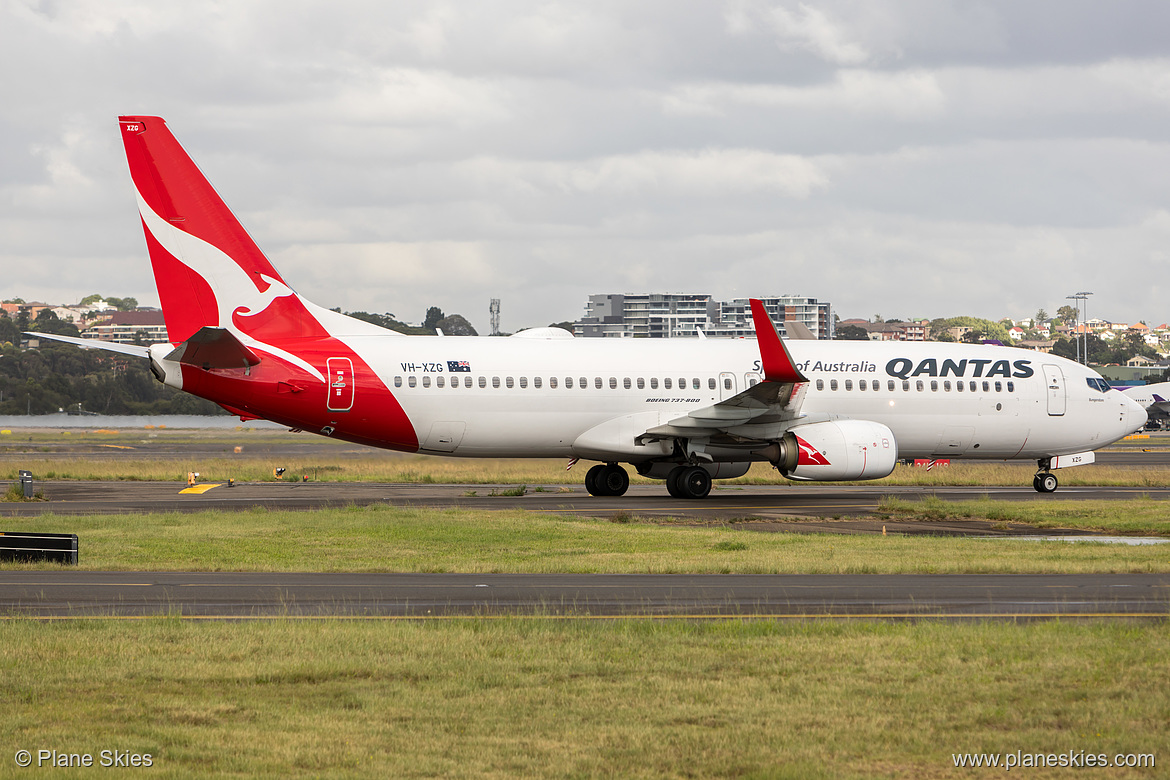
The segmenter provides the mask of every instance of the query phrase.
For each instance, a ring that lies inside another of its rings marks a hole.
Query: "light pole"
[[[1081,299],[1079,294],[1066,296],[1066,299],[1071,299],[1075,301],[1074,306],[1076,315],[1074,321],[1074,340],[1075,346],[1077,363],[1081,362],[1081,342],[1079,330],[1080,322],[1080,306],[1079,302]]]
[[[1088,336],[1087,313],[1087,297],[1092,295],[1092,292],[1078,292],[1077,295],[1083,302],[1083,310],[1086,329],[1085,328],[1084,343],[1085,344],[1083,353],[1084,357],[1084,364],[1087,366],[1089,362],[1088,349]]]

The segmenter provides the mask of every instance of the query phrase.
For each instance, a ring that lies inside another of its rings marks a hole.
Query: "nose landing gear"
[[[1045,493],[1052,493],[1056,491],[1058,487],[1058,481],[1056,476],[1050,472],[1051,463],[1051,459],[1046,458],[1038,460],[1038,468],[1040,469],[1034,477],[1033,484],[1034,489],[1038,492]]]

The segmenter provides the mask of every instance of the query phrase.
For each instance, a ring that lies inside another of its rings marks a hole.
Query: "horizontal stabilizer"
[[[251,367],[260,363],[260,358],[229,331],[223,328],[205,326],[167,355],[165,359],[206,369],[225,369]]]
[[[149,348],[145,346],[102,341],[97,339],[89,339],[37,332],[25,332],[24,335],[34,338],[47,339],[72,344],[84,349],[99,349],[144,358],[149,358]]]

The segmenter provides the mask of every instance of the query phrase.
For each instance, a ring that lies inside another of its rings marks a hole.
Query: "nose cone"
[[[1146,425],[1148,418],[1148,414],[1145,407],[1135,401],[1127,395],[1118,391],[1118,395],[1122,397],[1123,415],[1126,434],[1141,430]]]

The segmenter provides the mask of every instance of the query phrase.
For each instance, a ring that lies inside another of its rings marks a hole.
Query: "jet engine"
[[[797,426],[789,430],[782,440],[757,453],[766,456],[787,477],[794,480],[829,481],[878,479],[890,475],[897,462],[897,446],[892,431],[884,424],[863,420],[837,420]]]

